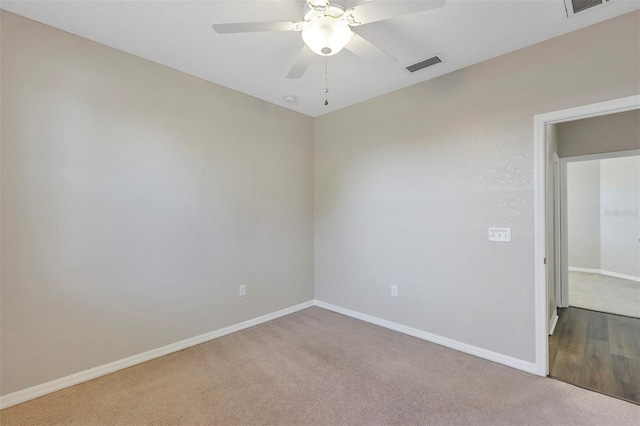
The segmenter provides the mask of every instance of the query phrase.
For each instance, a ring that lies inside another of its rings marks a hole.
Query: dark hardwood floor
[[[553,335],[549,339],[549,358],[550,376],[582,387],[640,404],[640,319],[570,307],[558,309],[559,319]]]

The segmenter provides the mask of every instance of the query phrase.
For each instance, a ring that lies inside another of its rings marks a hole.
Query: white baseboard
[[[592,273],[604,275],[633,281],[640,282],[640,277],[613,272],[604,270],[576,267],[568,267],[568,270],[572,272],[579,272]]]
[[[178,351],[251,327],[261,324],[315,305],[319,307],[431,342],[527,372],[537,375],[536,364],[501,354],[471,345],[406,326],[320,301],[316,300],[306,302],[211,332],[139,354],[51,381],[9,394],[0,397],[0,409],[7,408],[48,394],[69,387]]]
[[[324,302],[316,300],[315,305],[322,308],[370,323],[415,337],[472,355],[517,369],[534,374],[538,374],[537,367],[535,363],[530,362],[515,358],[451,339],[406,326],[379,318],[344,308]]]
[[[600,274],[601,272],[601,270],[597,269],[586,268],[578,267],[573,267],[569,266],[568,269],[571,272],[578,272],[593,273]]]
[[[76,385],[138,364],[188,348],[232,333],[258,325],[298,311],[314,306],[314,301],[309,301],[300,304],[214,331],[142,353],[97,367],[54,380],[0,397],[0,409],[2,409],[28,401],[62,389]]]
[[[557,314],[557,310],[556,312],[554,312],[553,316],[550,321],[549,328],[549,336],[553,335],[557,322],[559,318]]]

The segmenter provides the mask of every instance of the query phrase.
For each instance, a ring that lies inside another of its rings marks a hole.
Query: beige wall
[[[185,339],[313,299],[313,119],[11,14],[1,12],[2,181],[1,394],[5,394]],[[248,285],[248,296],[238,298],[238,285]]]
[[[557,124],[557,129],[559,144],[559,157],[566,157],[640,149],[640,109],[631,111]]]
[[[534,244],[533,117],[537,114],[637,94],[640,89],[640,14],[634,12],[336,112],[315,120],[315,281],[317,299],[530,362],[535,361],[534,309]],[[511,227],[511,244],[487,242],[487,227]],[[399,298],[389,297],[390,285],[399,286]]]

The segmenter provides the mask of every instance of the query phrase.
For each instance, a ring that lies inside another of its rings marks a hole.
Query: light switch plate
[[[498,242],[511,242],[511,228],[489,228],[488,237],[489,235],[489,241]]]

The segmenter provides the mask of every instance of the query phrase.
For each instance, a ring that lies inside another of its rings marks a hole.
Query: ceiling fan
[[[292,79],[303,77],[315,54],[326,57],[336,54],[345,48],[359,57],[380,67],[385,67],[397,60],[355,32],[353,28],[359,26],[436,8],[443,6],[446,0],[428,0],[406,1],[390,0],[370,1],[349,7],[327,0],[306,0],[307,5],[302,21],[284,21],[241,23],[213,23],[213,28],[218,34],[269,31],[282,31],[301,32],[305,44],[286,77]]]

